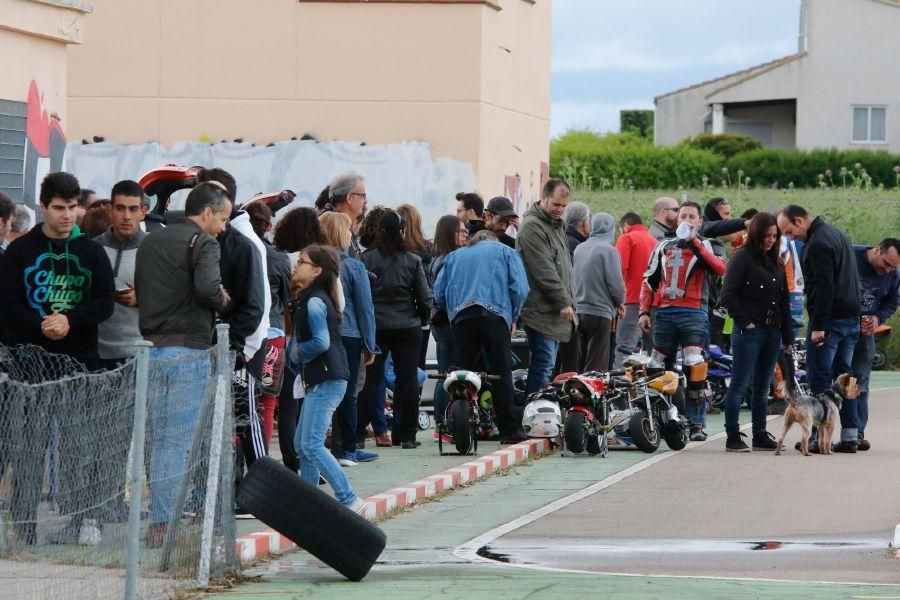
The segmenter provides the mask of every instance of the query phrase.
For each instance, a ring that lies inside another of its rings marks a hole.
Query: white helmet
[[[524,431],[529,437],[540,438],[551,438],[559,435],[562,422],[561,412],[559,406],[555,403],[549,400],[543,399],[536,399],[526,405],[522,422]]]
[[[444,381],[443,388],[449,393],[451,390],[451,386],[458,382],[463,381],[473,386],[476,392],[481,389],[481,379],[476,373],[465,370],[459,370],[448,373]]]

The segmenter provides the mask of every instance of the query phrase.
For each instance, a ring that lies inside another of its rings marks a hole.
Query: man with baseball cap
[[[514,209],[512,202],[506,197],[499,196],[491,199],[484,211],[484,216],[485,228],[496,234],[500,242],[512,248],[515,248],[515,239],[507,234],[506,232],[510,226],[517,227],[519,218]]]

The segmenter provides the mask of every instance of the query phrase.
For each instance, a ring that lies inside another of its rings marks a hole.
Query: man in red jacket
[[[616,248],[620,254],[622,266],[622,272],[626,287],[625,306],[624,317],[620,318],[617,328],[616,336],[615,363],[617,368],[621,367],[623,360],[638,351],[638,343],[642,338],[638,322],[640,311],[640,293],[649,260],[657,241],[648,231],[639,215],[633,212],[628,212],[619,220],[622,234],[616,244]],[[652,346],[652,337],[644,334],[641,347],[648,353]]]

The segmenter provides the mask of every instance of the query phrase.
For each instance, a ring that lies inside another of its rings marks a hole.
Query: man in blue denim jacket
[[[501,377],[493,387],[492,396],[502,443],[514,443],[527,439],[512,414],[511,337],[529,291],[525,269],[517,252],[501,243],[494,234],[488,231],[480,231],[471,239],[468,246],[455,251],[448,255],[434,286],[435,303],[445,309],[451,324],[454,343],[457,353],[456,366],[463,369],[486,372]]]

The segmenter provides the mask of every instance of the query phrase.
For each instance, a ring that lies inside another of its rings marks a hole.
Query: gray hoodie
[[[136,342],[142,340],[139,325],[139,308],[129,307],[116,303],[111,317],[98,325],[98,351],[101,359],[121,359],[134,355]],[[117,290],[134,285],[134,274],[138,247],[147,234],[139,230],[130,238],[122,243],[113,235],[111,227],[105,232],[93,240],[103,246],[112,267]]]
[[[613,245],[615,222],[609,213],[598,213],[592,219],[590,237],[575,249],[573,274],[575,283],[575,309],[577,313],[612,319],[617,307],[624,303],[625,295],[625,287],[619,253]]]

